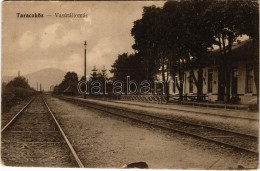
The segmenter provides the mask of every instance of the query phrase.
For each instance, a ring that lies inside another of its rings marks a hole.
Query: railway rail
[[[106,105],[102,105],[97,103],[91,102],[85,102],[81,100],[72,98],[62,97],[58,97],[61,99],[72,102],[90,108],[121,117],[134,121],[165,129],[198,138],[211,142],[229,147],[249,153],[258,155],[258,135],[250,135],[232,131],[217,128],[199,124],[196,124],[170,118],[163,117],[141,112],[132,111],[128,109],[120,108]]]
[[[245,120],[254,121],[259,121],[259,119],[253,118],[244,117],[236,116],[231,116],[233,115],[228,116],[224,115],[211,113],[199,111],[187,110],[179,109],[173,108],[175,109],[171,109],[163,107],[158,108],[158,107],[142,105],[143,104],[136,104],[124,102],[120,101],[120,102],[113,101],[113,103],[125,104],[133,106],[136,106],[145,107],[158,109],[175,111],[184,112],[188,114],[189,113],[194,113],[202,115],[213,116],[225,118],[232,118]],[[217,108],[210,108],[213,109],[217,110]],[[230,109],[233,110],[235,109]]]
[[[1,130],[2,138],[1,146],[2,150],[2,160],[4,165],[13,166],[27,166],[50,167],[84,167],[72,146],[52,112],[42,96],[38,95],[22,108]]]
[[[244,120],[251,121],[257,121],[258,123],[259,119],[257,118],[253,118],[245,117],[230,115],[229,116],[225,115],[212,113],[200,111],[190,110],[186,110],[175,108],[169,108],[161,106],[162,107],[154,106],[150,106],[143,104],[130,103],[126,101],[120,100],[122,101],[118,101],[106,99],[97,99],[103,101],[116,103],[119,104],[124,104],[133,106],[137,106],[147,108],[151,108],[164,110],[168,110],[178,112],[185,112],[187,114],[191,113],[195,114],[211,116],[219,117],[224,118],[231,118]],[[219,108],[210,108],[216,110]],[[238,110],[236,109],[227,109],[230,110]],[[152,103],[148,103],[146,104],[150,104]],[[193,107],[195,108],[194,105]]]

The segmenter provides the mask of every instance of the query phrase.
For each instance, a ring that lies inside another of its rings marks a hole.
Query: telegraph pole
[[[84,47],[85,45],[84,53],[85,51],[84,56],[84,77],[86,82],[87,82],[86,73],[86,49],[87,43],[85,39]],[[87,85],[86,83],[86,91],[84,95],[84,99],[86,99]]]

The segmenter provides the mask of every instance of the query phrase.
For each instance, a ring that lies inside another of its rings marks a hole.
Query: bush
[[[25,79],[21,78],[15,78],[7,84],[2,83],[2,111],[4,112],[8,112],[12,106],[13,106],[24,100],[27,100],[28,98],[32,98],[30,97],[35,94],[35,90],[32,89],[28,84]],[[20,85],[22,86],[19,86]]]

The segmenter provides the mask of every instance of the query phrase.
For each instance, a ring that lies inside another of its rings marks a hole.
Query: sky
[[[161,8],[165,2],[159,1],[135,1],[121,2],[117,1],[111,2],[90,2],[12,2],[8,1],[3,3],[2,14],[3,19],[2,28],[2,76],[16,76],[19,69],[23,75],[47,68],[56,68],[65,71],[75,71],[81,77],[84,72],[83,68],[84,64],[84,41],[87,40],[87,76],[90,73],[94,65],[100,70],[104,66],[109,70],[116,59],[118,55],[126,52],[133,53],[132,47],[134,40],[131,34],[131,29],[134,21],[142,17],[142,11],[144,6],[148,6],[155,5]],[[74,19],[68,18],[56,18],[54,13],[88,13],[88,18],[78,18]],[[38,13],[43,13],[45,18],[17,18],[17,13],[25,14]]]

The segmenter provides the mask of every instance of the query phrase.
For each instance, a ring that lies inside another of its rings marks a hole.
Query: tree
[[[150,81],[154,79],[157,73],[159,73],[160,66],[160,62],[166,62],[164,61],[166,60],[160,61],[160,57],[162,57],[161,51],[160,48],[162,47],[158,41],[159,35],[163,33],[162,32],[158,32],[158,29],[161,29],[160,24],[158,24],[160,16],[161,8],[155,7],[156,6],[152,6],[150,7],[144,7],[143,10],[143,14],[141,19],[135,21],[131,33],[135,40],[135,44],[132,46],[134,50],[136,50],[139,55],[143,57],[142,59],[141,59],[144,65],[146,80],[150,80]]]
[[[202,68],[204,64],[208,59],[208,48],[211,48],[214,41],[214,38],[210,31],[210,27],[207,27],[206,22],[203,17],[205,9],[210,5],[210,1],[184,1],[178,2],[174,1],[166,2],[162,10],[161,20],[165,21],[162,26],[164,35],[163,33],[164,38],[161,39],[168,45],[163,45],[166,49],[164,54],[167,58],[167,65],[170,71],[173,78],[179,73],[179,79],[184,81],[184,69],[190,69],[192,74],[190,79],[193,79],[197,88],[197,92],[198,100],[202,100],[203,91],[203,72]],[[179,90],[180,94],[180,101],[182,99],[183,86],[176,86]],[[198,74],[198,78],[196,78],[193,70],[194,66],[199,69]]]
[[[107,86],[111,86],[109,85],[107,85],[107,79],[108,81],[106,70],[104,65],[103,68],[101,71],[101,72],[96,69],[96,66],[94,66],[90,77],[88,87],[89,85],[89,91],[93,90],[92,89],[92,88],[96,91],[94,92],[99,92],[103,94],[104,95],[106,95],[104,94],[108,92],[105,92],[107,90]],[[100,89],[98,88],[96,87],[100,87]],[[84,88],[81,90],[85,90]],[[93,92],[89,93],[92,94],[92,93]]]
[[[254,58],[255,62],[254,66],[255,80],[258,95],[258,80],[259,67],[258,56],[259,52],[258,48],[259,34],[258,25],[259,27],[258,16],[258,2],[244,1],[204,1],[172,1],[166,2],[162,9],[154,6],[144,7],[142,18],[135,21],[131,33],[135,40],[133,47],[143,58],[140,58],[144,66],[146,77],[152,80],[161,72],[162,81],[167,82],[169,73],[173,78],[179,74],[179,80],[184,80],[184,70],[190,70],[191,78],[194,82],[197,88],[197,99],[202,101],[203,89],[203,67],[210,64],[214,60],[209,53],[213,48],[214,44],[218,46],[220,55],[218,56],[217,61],[220,66],[219,71],[219,100],[223,100],[230,101],[230,95],[231,69],[233,45],[239,36],[248,35],[253,39],[255,52]],[[182,100],[183,87],[178,85],[180,100]],[[194,72],[194,68],[198,68],[198,77],[196,78]]]
[[[168,99],[169,92],[168,81],[169,81],[170,69],[169,65],[173,63],[169,58],[173,51],[171,41],[174,37],[170,34],[176,35],[171,30],[169,23],[168,17],[164,11],[160,8],[153,6],[150,7],[144,7],[143,14],[142,18],[134,22],[134,26],[131,31],[131,33],[135,40],[135,45],[134,43],[133,48],[143,55],[143,62],[145,70],[147,80],[152,81],[157,78],[157,74],[161,74],[161,79],[164,84],[166,89],[167,99]]]
[[[232,58],[232,48],[234,43],[238,37],[244,34],[248,34],[248,35],[256,38],[258,33],[258,17],[258,3],[250,1],[215,1],[208,7],[205,16],[209,25],[211,26],[211,32],[213,33],[216,40],[215,45],[219,46],[220,57],[218,59],[221,65],[219,69],[220,84],[219,85],[219,94],[220,92],[219,100],[224,100],[224,93],[225,95],[225,99],[228,103],[230,100],[230,78]]]
[[[257,105],[259,108],[259,3],[257,2],[242,1],[240,7],[242,8],[237,15],[241,17],[240,22],[239,28],[241,29],[241,32],[247,35],[252,39],[253,43],[252,49],[253,53],[254,74],[254,81],[256,86],[257,96]]]
[[[203,67],[208,64],[209,58],[208,49],[212,48],[212,45],[215,41],[213,33],[211,32],[211,28],[208,26],[204,16],[205,11],[211,3],[210,1],[185,1],[181,2],[179,10],[182,13],[181,22],[184,34],[181,38],[186,50],[189,55],[184,55],[185,64],[187,69],[191,70],[191,79],[193,79],[196,87],[197,87],[197,98],[199,101],[203,100]],[[198,68],[198,78],[195,77],[194,70],[195,67]]]
[[[146,79],[147,77],[146,78],[145,67],[144,69],[145,64],[143,64],[142,57],[138,54],[132,54],[128,55],[128,53],[119,54],[117,59],[112,66],[112,68],[110,71],[113,75],[113,79],[114,81],[119,80],[125,82],[126,82],[127,78],[127,76],[130,76],[130,78],[138,82],[140,82]]]
[[[35,92],[35,90],[29,86],[28,81],[23,77],[20,76],[16,77],[8,83],[7,84],[3,83],[2,86],[2,111],[5,112],[7,111],[14,105],[18,102],[26,99],[31,97]]]
[[[25,80],[27,79],[21,76],[18,77],[16,77],[7,84],[7,87],[19,87],[27,89],[31,88],[30,87],[27,80]]]
[[[67,89],[70,85],[75,91],[77,90],[78,78],[77,74],[74,72],[67,72],[65,76],[64,77],[63,81],[58,85],[58,87],[55,86],[55,91],[56,89],[55,93],[59,94],[63,93],[65,89]],[[56,92],[57,91],[59,92]]]

